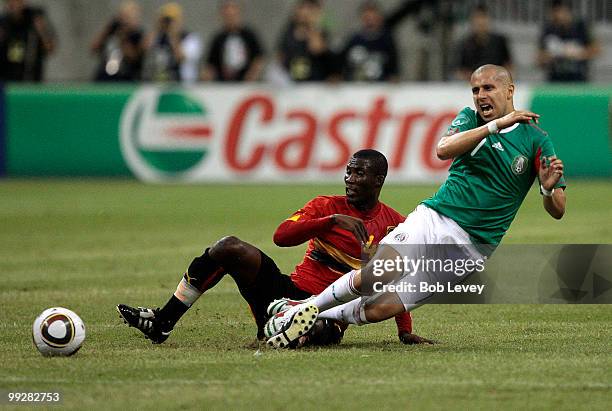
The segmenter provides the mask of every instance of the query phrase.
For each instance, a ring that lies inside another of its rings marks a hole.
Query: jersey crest
[[[446,135],[447,136],[451,136],[459,132],[459,128],[457,127],[450,127],[447,132]]]
[[[394,240],[401,243],[407,241],[408,237],[408,234],[403,232],[399,232],[394,236]]]
[[[524,173],[527,168],[528,160],[524,155],[517,155],[514,159],[511,165],[511,169],[514,174],[516,175],[520,175]]]

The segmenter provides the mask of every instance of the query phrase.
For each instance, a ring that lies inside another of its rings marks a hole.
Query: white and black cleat
[[[285,311],[293,307],[313,300],[316,297],[312,296],[302,300],[295,300],[288,298],[283,298],[277,299],[271,302],[267,307],[266,312],[268,317],[272,317],[277,314],[281,312]]]
[[[158,310],[153,310],[149,308],[141,307],[134,308],[123,304],[118,304],[116,309],[120,315],[120,317],[128,326],[136,328],[142,332],[146,339],[150,339],[155,344],[161,344],[169,337],[171,330],[162,330],[162,328],[159,320],[156,316]]]
[[[292,307],[290,312],[286,312],[287,319],[282,328],[274,335],[267,340],[267,344],[274,348],[291,348],[297,340],[311,329],[317,319],[318,309],[313,303],[305,303],[298,306]]]

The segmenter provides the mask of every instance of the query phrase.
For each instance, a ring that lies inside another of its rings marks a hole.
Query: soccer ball
[[[79,316],[71,310],[61,307],[54,307],[45,310],[37,317],[33,324],[32,333],[33,340],[36,347],[43,356],[68,356],[77,352],[80,348],[85,338],[85,325]]]

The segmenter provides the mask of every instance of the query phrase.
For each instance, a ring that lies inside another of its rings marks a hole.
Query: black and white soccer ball
[[[70,310],[62,307],[54,307],[45,310],[37,317],[33,324],[32,333],[33,340],[36,347],[43,356],[69,356],[77,352],[81,347],[86,335],[85,326],[81,318],[77,314]]]

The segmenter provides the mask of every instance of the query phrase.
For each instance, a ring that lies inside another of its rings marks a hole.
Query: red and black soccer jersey
[[[318,294],[338,278],[350,270],[360,268],[362,264],[362,247],[352,232],[334,226],[331,216],[335,214],[341,214],[359,218],[363,221],[369,236],[369,246],[378,244],[381,239],[396,226],[405,220],[404,216],[385,204],[379,202],[373,209],[366,212],[359,211],[348,203],[345,196],[319,196],[309,202],[280,225],[274,235],[274,242],[281,246],[290,246],[297,245],[309,240],[307,250],[304,258],[291,275],[291,278],[297,287],[312,294]]]
[[[358,218],[362,220],[369,235],[368,247],[375,246],[396,226],[405,220],[404,216],[385,204],[379,202],[373,209],[366,212],[359,211],[348,203],[345,196],[319,196],[312,200],[282,223],[277,229],[274,235],[274,242],[280,246],[294,246],[309,241],[303,261],[296,266],[291,278],[296,287],[313,295],[321,292],[333,282],[348,271],[359,268],[371,256],[363,255],[361,245],[352,232],[336,227],[330,217],[334,214],[342,214]],[[405,312],[395,316],[399,334],[412,331],[412,319],[410,313]]]

